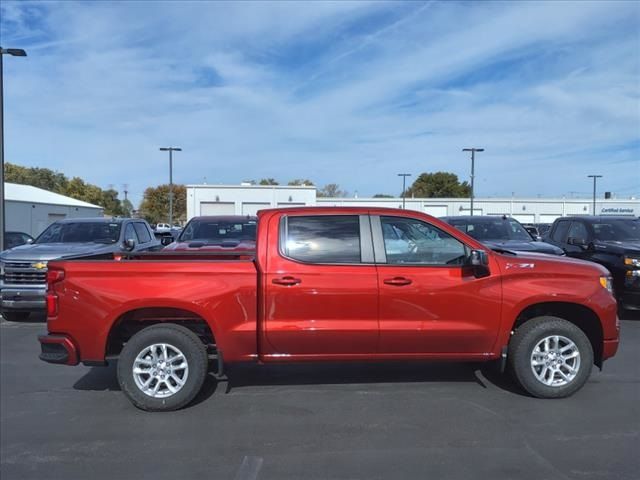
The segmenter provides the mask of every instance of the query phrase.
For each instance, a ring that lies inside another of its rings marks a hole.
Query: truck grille
[[[37,269],[32,266],[32,262],[5,262],[4,267],[4,283],[8,285],[27,285],[46,284],[46,269]]]

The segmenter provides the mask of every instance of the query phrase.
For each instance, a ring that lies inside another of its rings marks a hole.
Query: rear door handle
[[[271,279],[273,284],[288,286],[292,286],[301,283],[301,279],[290,276],[283,276],[285,277]]]
[[[389,285],[398,286],[403,286],[408,285],[412,283],[412,280],[405,277],[392,277],[394,278],[390,278],[384,279],[384,283]]]

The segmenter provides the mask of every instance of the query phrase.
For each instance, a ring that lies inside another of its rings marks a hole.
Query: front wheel
[[[179,409],[191,402],[199,392],[207,375],[208,359],[205,345],[200,340],[196,334],[184,327],[174,324],[157,324],[141,330],[127,342],[122,351],[118,363],[117,375],[121,389],[136,407],[149,411],[167,411]]]
[[[519,384],[531,395],[541,398],[562,398],[572,395],[584,385],[590,375],[594,358],[592,346],[586,334],[575,325],[561,318],[547,316],[531,319],[517,329],[509,344],[509,362],[510,368]]]

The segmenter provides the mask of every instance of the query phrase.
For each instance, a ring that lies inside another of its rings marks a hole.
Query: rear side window
[[[285,230],[284,237],[283,253],[288,257],[307,263],[360,263],[361,259],[359,216],[291,216],[285,218],[283,226]]]
[[[150,241],[151,241],[151,237],[147,228],[145,224],[138,222],[137,222],[133,224],[138,237],[141,243],[146,243]]]
[[[569,221],[559,221],[554,230],[552,235],[552,239],[556,241],[562,243],[566,243],[567,235],[570,223]]]

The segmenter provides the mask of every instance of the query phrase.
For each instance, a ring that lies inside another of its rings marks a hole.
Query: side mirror
[[[471,251],[467,259],[467,268],[476,278],[480,278],[485,277],[490,275],[489,264],[489,258],[487,252],[483,250],[471,250]]]
[[[34,240],[30,238],[26,240],[26,244],[33,244]]]
[[[574,237],[570,237],[567,239],[567,243],[574,246],[585,247],[587,246],[587,243],[585,239],[581,238]]]
[[[163,236],[160,240],[162,245],[165,246],[169,245],[169,244],[173,243],[174,239],[170,236]]]
[[[123,243],[123,249],[127,251],[133,251],[136,245],[136,241],[134,239],[130,238],[129,239],[125,239]]]
[[[538,242],[542,242],[543,240],[542,236],[540,235],[535,235],[534,238],[534,240]]]

